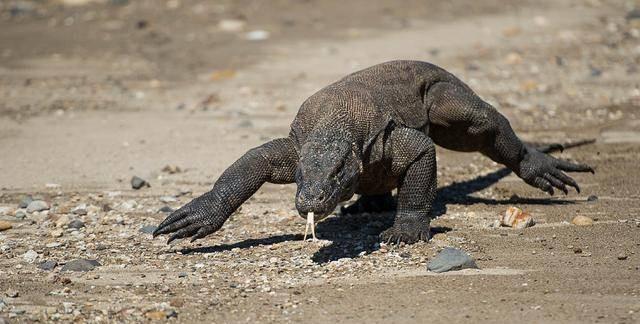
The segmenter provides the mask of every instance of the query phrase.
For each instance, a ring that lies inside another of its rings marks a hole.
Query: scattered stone
[[[430,271],[438,273],[459,270],[469,268],[477,269],[478,268],[474,259],[464,251],[455,248],[449,247],[445,247],[435,258],[428,263],[427,268]]]
[[[12,228],[12,224],[10,222],[4,221],[0,221],[0,232],[7,230]]]
[[[627,13],[626,18],[627,20],[640,19],[640,9],[633,9]]]
[[[163,207],[159,209],[159,212],[168,213],[172,213],[174,211],[171,207],[167,206],[163,206]]]
[[[164,203],[172,203],[177,201],[177,198],[172,196],[162,196],[161,198],[160,196],[160,201]]]
[[[9,290],[4,294],[8,297],[11,298],[15,298],[19,297],[19,292],[15,290]]]
[[[593,225],[594,221],[589,217],[578,215],[580,216],[576,216],[572,219],[571,223],[578,226],[586,226]]]
[[[218,22],[218,28],[219,28],[224,31],[232,32],[236,32],[241,31],[243,30],[246,24],[247,23],[243,20],[237,19],[223,19]]]
[[[252,41],[260,41],[268,39],[270,37],[270,33],[268,31],[264,30],[255,30],[248,32],[245,36],[246,39]]]
[[[33,250],[29,250],[22,255],[24,261],[28,263],[32,263],[36,261],[38,257],[38,253],[37,252]]]
[[[78,229],[85,227],[85,223],[83,221],[76,219],[72,221],[71,221],[68,226],[69,228]]]
[[[532,217],[529,213],[525,212],[518,208],[512,206],[507,209],[504,214],[500,216],[499,220],[501,225],[518,229],[522,229],[528,227],[534,226],[534,221]]]
[[[139,229],[140,232],[147,234],[152,234],[157,228],[157,226],[151,225],[146,225]]]
[[[74,214],[82,216],[83,215],[87,215],[87,205],[83,203],[77,206],[73,209],[70,211]]]
[[[54,238],[58,238],[63,236],[63,230],[59,229],[55,230],[53,230],[50,232],[50,236]]]
[[[145,317],[152,320],[162,320],[167,318],[167,316],[165,312],[163,311],[150,311],[146,313],[145,312]]]
[[[26,219],[27,215],[25,211],[21,209],[19,210],[17,210],[14,215],[17,219],[22,220]]]
[[[0,215],[6,215],[8,216],[14,213],[13,208],[9,207],[0,207]]]
[[[575,254],[579,254],[583,252],[583,250],[579,247],[575,247],[574,246],[573,251]]]
[[[182,272],[178,274],[178,278],[183,278],[187,277],[187,273],[186,272]]]
[[[599,198],[595,195],[590,195],[589,197],[588,195],[587,201],[590,202],[597,201],[598,199]]]
[[[56,261],[50,260],[48,260],[43,262],[38,265],[38,268],[45,271],[50,271],[54,269],[58,264]]]
[[[618,260],[625,260],[629,257],[625,254],[619,254],[617,257]]]
[[[50,207],[48,203],[42,200],[35,200],[31,202],[30,202],[27,207],[27,212],[30,213],[48,210]]]
[[[54,223],[56,227],[61,228],[68,225],[69,224],[71,220],[68,215],[62,215],[55,219]]]
[[[164,172],[171,174],[179,173],[182,171],[181,168],[176,165],[174,165],[168,164],[170,165],[166,165],[162,170]]]
[[[140,189],[144,187],[150,187],[150,184],[145,180],[137,176],[133,176],[131,180],[131,184],[132,188],[136,190]]]
[[[74,271],[83,272],[90,271],[97,267],[101,266],[101,264],[96,260],[82,259],[78,259],[66,263],[62,268],[61,271]]]

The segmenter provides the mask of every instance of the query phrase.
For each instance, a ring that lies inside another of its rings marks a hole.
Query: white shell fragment
[[[534,221],[532,217],[529,213],[525,212],[518,208],[512,206],[507,209],[504,214],[500,216],[499,220],[501,225],[518,229],[522,229],[528,227],[534,226]]]
[[[306,241],[308,233],[309,228],[311,228],[312,238],[313,241],[317,241],[316,235],[315,232],[315,224],[314,213],[310,211],[307,215],[307,219],[304,237],[304,239],[302,240]]]

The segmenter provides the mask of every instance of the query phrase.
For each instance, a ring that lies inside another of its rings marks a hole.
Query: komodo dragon
[[[530,185],[553,195],[554,187],[568,194],[567,186],[572,186],[579,192],[579,184],[563,172],[594,172],[590,166],[557,159],[521,141],[513,131],[507,119],[489,104],[481,99],[463,82],[445,70],[429,63],[417,61],[392,61],[370,67],[347,76],[315,93],[302,104],[294,120],[288,137],[275,139],[250,150],[223,172],[210,191],[196,198],[167,217],[154,232],[154,236],[173,233],[168,241],[190,237],[192,242],[217,231],[234,211],[266,182],[280,184],[297,183],[295,206],[302,216],[315,216],[318,221],[333,212],[337,204],[359,194],[359,206],[393,206],[395,213],[394,224],[380,234],[382,241],[411,243],[429,239],[431,212],[436,193],[436,167],[435,144],[448,149],[465,152],[478,151],[496,162],[503,164]],[[393,189],[397,189],[397,204],[386,204]]]

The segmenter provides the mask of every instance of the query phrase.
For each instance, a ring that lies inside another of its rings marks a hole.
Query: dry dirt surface
[[[2,0],[0,12],[0,322],[136,322],[149,321],[231,323],[301,322],[312,323],[423,323],[427,322],[640,323],[640,3],[636,1],[581,0],[505,1],[492,0],[348,1],[63,0],[55,1]],[[219,174],[245,151],[272,138],[285,136],[300,103],[320,88],[350,72],[391,59],[416,59],[432,62],[450,70],[506,115],[522,139],[541,142],[562,142],[593,138],[596,143],[567,150],[557,156],[591,164],[596,174],[575,174],[583,192],[551,197],[534,189],[483,156],[438,150],[439,195],[432,240],[411,245],[380,245],[376,236],[389,224],[391,215],[365,214],[348,217],[332,216],[318,225],[319,242],[303,242],[304,221],[293,208],[294,185],[266,185],[227,221],[222,230],[196,243],[180,242],[170,245],[147,233],[171,211],[209,189]],[[425,266],[445,246],[459,247],[475,258],[480,269],[434,274]],[[522,230],[494,226],[495,219],[512,205],[532,214],[537,225]],[[18,206],[28,195],[47,204],[28,211]],[[151,186],[133,191],[129,181],[135,175],[147,180]],[[570,223],[575,216],[591,217],[593,225],[579,226]],[[95,259],[98,265],[72,262]]]

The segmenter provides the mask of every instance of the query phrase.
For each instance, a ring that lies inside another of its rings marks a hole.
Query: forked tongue
[[[311,228],[312,237],[313,241],[316,241],[317,239],[315,233],[315,223],[314,214],[313,212],[309,212],[307,215],[306,227],[305,228],[304,240],[306,241],[308,233],[309,228]]]

